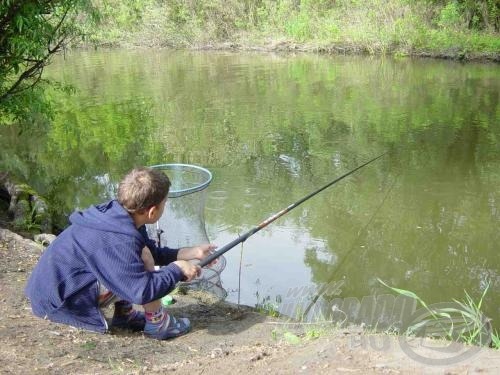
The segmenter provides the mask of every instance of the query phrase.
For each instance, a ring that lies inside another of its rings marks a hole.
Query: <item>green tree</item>
[[[496,0],[454,0],[450,1],[436,0],[430,0],[429,2],[443,6],[438,17],[438,22],[441,26],[452,23],[458,26],[459,23],[463,23],[464,26],[470,29],[496,31],[500,31],[500,1]]]
[[[51,56],[58,52],[68,43],[77,37],[81,37],[85,34],[84,25],[88,25],[88,21],[95,21],[97,15],[90,0],[0,0],[0,124],[10,123],[14,121],[28,122],[33,120],[40,114],[50,114],[50,108],[43,96],[43,86],[42,74],[44,67],[49,63]]]
[[[500,31],[500,1],[496,0],[483,0],[479,1],[475,0],[461,0],[460,2],[463,7],[464,16],[469,28],[492,29],[490,30]]]

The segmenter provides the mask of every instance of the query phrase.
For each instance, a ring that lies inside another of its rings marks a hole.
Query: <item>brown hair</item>
[[[156,205],[160,204],[162,200],[166,198],[171,184],[169,179],[166,174],[158,170],[146,167],[140,167],[134,169],[127,174],[120,183],[118,189],[118,201],[128,212],[132,213],[140,211]]]

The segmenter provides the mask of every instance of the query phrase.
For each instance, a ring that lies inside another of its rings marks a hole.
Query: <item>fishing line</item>
[[[319,292],[315,295],[310,303],[304,311],[302,315],[302,320],[304,320],[307,316],[312,307],[316,304],[317,300],[328,290],[330,284],[333,280],[336,275],[336,272],[341,269],[341,267],[349,257],[355,248],[357,243],[361,236],[371,224],[376,216],[380,211],[382,207],[385,203],[389,195],[399,178],[401,171],[396,175],[394,180],[384,196],[380,204],[376,208],[367,223],[358,231],[358,235],[354,240],[350,249],[344,256],[341,261],[336,267],[333,273],[329,279],[326,283],[322,285]]]
[[[240,307],[240,303],[241,285],[241,274],[242,268],[243,250],[244,245],[245,244],[241,243],[240,258],[239,266],[238,281],[238,300],[237,304],[238,308]]]

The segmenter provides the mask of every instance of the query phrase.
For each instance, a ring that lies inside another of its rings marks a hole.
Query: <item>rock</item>
[[[35,213],[35,220],[40,226],[41,231],[46,233],[52,231],[52,221],[46,201],[39,196],[35,195],[31,196],[32,206]]]
[[[47,246],[51,244],[56,238],[56,236],[52,234],[48,233],[43,233],[34,236],[34,241],[41,244],[46,247]]]
[[[15,248],[16,244],[18,244],[22,247],[24,251],[30,253],[34,255],[40,254],[43,246],[38,245],[34,242],[6,229],[0,227],[0,242],[7,243],[10,248]]]
[[[33,188],[26,184],[17,182],[6,173],[0,173],[0,188],[5,194],[1,194],[10,198],[8,211],[16,227],[30,231],[36,229],[46,232],[52,232],[52,221],[46,201],[35,192]]]

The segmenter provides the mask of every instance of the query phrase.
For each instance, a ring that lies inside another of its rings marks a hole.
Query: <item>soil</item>
[[[104,335],[93,333],[54,323],[33,316],[23,291],[26,280],[43,250],[42,246],[6,229],[0,229],[0,370],[2,374],[48,373],[53,374],[130,374],[175,372],[180,373],[221,373],[355,373],[412,374],[417,373],[458,374],[473,373],[494,374],[500,372],[500,350],[453,345],[448,342],[403,339],[389,335],[369,335],[359,328],[342,329],[295,324],[288,319],[270,317],[259,313],[252,308],[230,304],[200,292],[174,296],[177,302],[168,308],[174,315],[190,317],[194,328],[189,334],[172,340],[160,341],[147,338],[143,334],[116,330]]]

